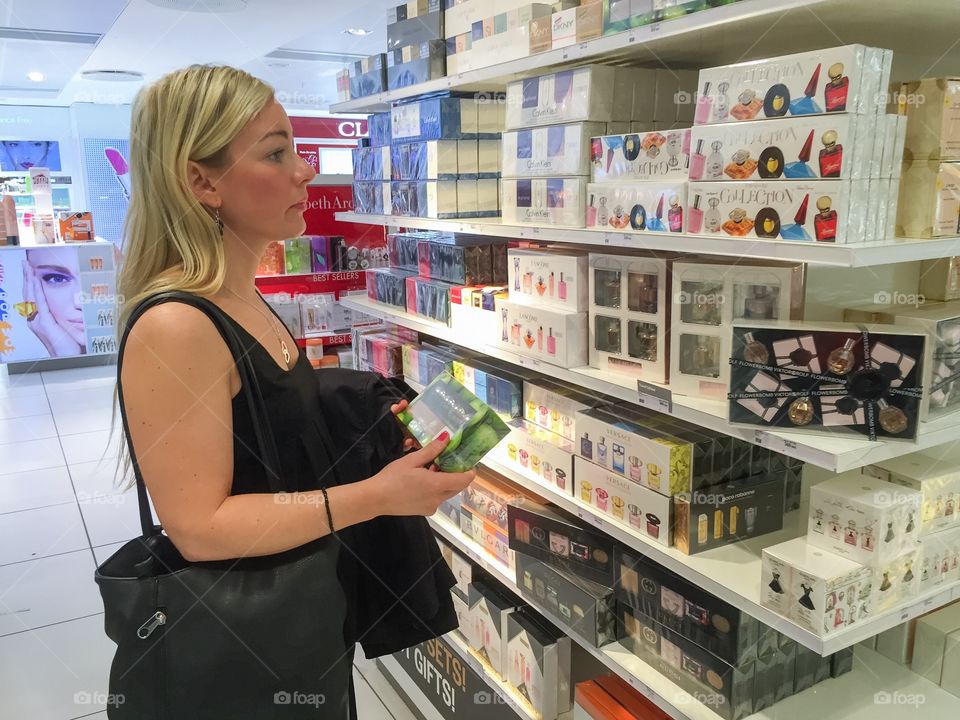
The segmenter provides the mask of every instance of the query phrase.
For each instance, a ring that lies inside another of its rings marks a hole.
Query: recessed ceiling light
[[[36,71],[32,71],[27,73],[27,78],[34,82],[41,82],[45,80],[45,76],[42,72]]]
[[[137,71],[130,71],[111,69],[103,70],[87,70],[82,72],[81,75],[84,79],[93,80],[119,82],[130,82],[139,81],[144,78],[144,74]]]
[[[355,36],[360,36],[360,37],[368,35],[372,33],[372,30],[361,28],[348,28],[342,32]]]

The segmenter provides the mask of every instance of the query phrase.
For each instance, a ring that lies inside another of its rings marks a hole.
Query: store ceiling
[[[118,104],[130,102],[141,85],[171,70],[193,63],[225,63],[241,67],[271,83],[285,104],[302,109],[323,110],[336,99],[336,73],[351,56],[369,55],[385,48],[385,11],[400,0],[0,0],[0,104],[68,105],[75,102]],[[143,73],[143,82],[94,81],[81,78],[82,71],[121,70]],[[357,36],[343,32],[350,27],[373,31],[369,35]],[[43,73],[42,81],[28,79],[28,73]],[[240,8],[224,11],[216,8],[226,5]]]

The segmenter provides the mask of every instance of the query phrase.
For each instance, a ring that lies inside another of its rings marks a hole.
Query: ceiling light
[[[42,82],[45,80],[45,76],[42,72],[36,71],[32,71],[27,73],[27,78],[34,82]]]
[[[371,34],[372,30],[361,28],[348,28],[342,32],[345,34],[362,37]]]
[[[144,78],[144,74],[140,72],[123,70],[109,69],[103,70],[87,70],[82,72],[81,75],[84,79],[93,80],[119,82],[130,82],[139,81]]]
[[[247,8],[249,0],[204,0],[199,2],[195,0],[148,0],[149,3],[162,8],[182,12],[207,13],[234,12],[242,11]]]

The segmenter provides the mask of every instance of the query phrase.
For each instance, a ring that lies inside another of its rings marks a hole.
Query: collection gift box
[[[576,576],[552,567],[519,552],[516,556],[516,581],[522,595],[532,602],[545,608],[563,621],[578,635],[595,647],[600,647],[616,640],[615,600],[613,590],[609,587]]]
[[[414,343],[405,343],[403,349],[403,367],[404,377],[422,385],[427,385],[440,374],[444,372],[451,372],[453,357],[448,353]]]
[[[405,279],[406,287],[406,309],[409,313],[422,316],[441,323],[450,325],[450,295],[454,285],[441,281],[421,277],[417,275],[410,275]]]
[[[457,381],[489,406],[505,420],[520,417],[522,410],[522,378],[506,370],[490,365],[479,360],[467,360],[455,359],[450,370]]]
[[[533,178],[521,179],[505,178],[500,182],[501,194],[500,208],[504,223],[526,223],[575,227],[584,227],[586,177],[557,177],[555,178]]]
[[[909,160],[923,161],[928,160],[960,161],[960,78],[932,78],[902,84],[898,98],[900,114],[907,117],[906,155]]]
[[[892,52],[858,45],[843,46],[700,70],[699,93],[695,115],[695,124],[722,123],[783,117],[787,115],[812,115],[830,113],[876,114],[886,106],[878,103],[879,93],[886,93],[892,60]]]
[[[730,356],[730,325],[746,318],[761,320],[802,318],[805,282],[803,265],[756,265],[746,259],[738,264],[677,261],[673,263],[670,354],[670,385],[673,392],[685,395],[700,395],[721,399],[726,396],[731,372],[727,360]]]
[[[546,378],[539,378],[532,380],[524,380],[523,387],[524,418],[529,421],[570,441],[576,441],[576,415],[578,411],[585,410],[605,402],[601,399],[575,388],[560,384]]]
[[[673,530],[672,499],[578,456],[574,458],[574,496],[601,513],[607,518],[633,530],[655,542],[668,547],[672,544]]]
[[[671,434],[669,426],[649,425],[643,413],[631,413],[624,406],[601,406],[576,413],[579,456],[632,481],[645,486],[664,496],[673,496],[690,490],[692,481],[692,463],[693,445]]]
[[[492,457],[521,474],[532,477],[568,494],[574,493],[573,443],[554,433],[521,419],[508,423],[512,431],[492,453]]]
[[[509,273],[509,298],[511,302],[564,309],[569,311],[582,312],[588,310],[588,289],[587,274],[589,259],[586,253],[570,251],[559,252],[532,249],[510,248],[507,253],[507,262]]]
[[[510,549],[508,536],[496,525],[475,514],[468,507],[463,507],[460,516],[460,530],[466,537],[470,538],[480,545],[491,558],[508,568],[513,567],[513,554]]]
[[[689,180],[694,181],[799,180],[824,179],[860,179],[880,175],[880,168],[872,175],[870,165],[879,117],[885,116],[839,114],[835,115],[788,118],[772,123],[761,121],[732,124],[696,126],[692,130]]]
[[[761,604],[820,636],[825,636],[855,623],[873,612],[874,585],[877,581],[870,568],[808,543],[806,538],[800,537],[762,550]]]
[[[960,470],[954,460],[915,453],[863,467],[863,473],[922,493],[919,534],[921,538],[934,533],[960,526]]]
[[[590,162],[591,181],[596,182],[651,181],[682,180],[687,178],[690,159],[691,139],[691,129],[678,129],[665,132],[655,131],[623,135],[594,136],[591,141]]]
[[[607,586],[613,586],[613,555],[616,542],[609,536],[600,531],[589,529],[580,521],[562,513],[553,507],[527,501],[521,506],[512,504],[508,506],[509,544],[511,550],[531,556],[579,576]]]
[[[455,179],[459,176],[458,163],[458,140],[431,140],[411,143],[396,143],[390,147],[390,180],[446,180]]]
[[[488,239],[480,238],[457,237],[451,243],[446,240],[421,240],[418,244],[418,268],[422,276],[462,285],[489,285],[506,281],[506,275],[494,276],[494,267],[503,268],[506,263],[502,260],[494,263],[494,254],[506,254],[506,244],[502,242],[492,242]]]
[[[566,176],[584,176],[590,173],[590,155],[591,137],[606,130],[605,123],[575,123],[570,124],[528,128],[502,133],[502,173],[504,177]]]
[[[622,631],[621,643],[633,653],[695,697],[709,695],[713,700],[709,707],[725,720],[738,720],[752,713],[753,703],[755,660],[750,660],[737,665],[728,664],[713,654],[626,604],[618,603],[618,631]]]
[[[688,194],[686,180],[670,181],[619,183],[591,183],[587,185],[586,227],[627,233],[640,232],[683,233]]]
[[[387,91],[386,58],[383,53],[378,53],[355,62],[348,66],[350,97],[355,99]]]
[[[915,544],[912,549],[903,552],[898,556],[880,564],[874,568],[874,579],[872,608],[875,613],[888,610],[904,601],[917,596],[920,587],[923,547],[919,544]]]
[[[444,77],[446,73],[446,44],[444,38],[427,40],[394,49],[387,53],[387,88],[393,90]]]
[[[756,476],[713,486],[675,497],[674,502],[674,545],[681,552],[690,555],[780,530],[783,526],[785,484],[780,477],[771,479],[766,476]]]
[[[589,298],[590,365],[595,368],[664,384],[669,378],[669,355],[671,299],[671,260],[663,257],[596,254],[590,253]]]
[[[475,581],[470,584],[468,602],[471,623],[468,628],[461,627],[461,631],[466,631],[470,645],[499,679],[506,680],[507,674],[507,667],[504,661],[507,655],[508,618],[517,608],[513,601],[504,597],[480,581]]]
[[[896,235],[900,237],[921,238],[950,237],[960,235],[960,163],[941,163],[936,160],[925,161],[919,160],[905,166],[900,183],[896,227]]]
[[[785,323],[747,324],[741,321],[734,326],[729,390],[728,417],[732,423],[774,429],[782,428],[889,439],[916,440],[922,395],[921,382],[926,337],[922,334],[891,328],[889,333],[875,333],[844,323]]]
[[[587,362],[586,332],[587,313],[539,307],[497,298],[496,310],[500,324],[499,344],[509,350],[567,368],[584,366]]]
[[[556,720],[559,714],[569,712],[572,707],[572,686],[570,682],[571,640],[529,608],[522,608],[508,616],[507,657],[507,683],[524,698],[526,707],[536,720]]]
[[[405,309],[407,305],[407,278],[414,277],[413,273],[406,270],[399,270],[395,268],[371,268],[367,273],[367,296],[372,300]]]
[[[915,549],[920,534],[922,494],[916,490],[855,472],[835,476],[810,488],[807,538],[810,543],[850,560],[875,567],[890,562],[904,552]]]
[[[634,608],[731,664],[741,664],[757,657],[762,624],[751,616],[631,549],[619,545],[615,555],[615,587],[618,601]]]
[[[919,291],[927,301],[948,301],[960,299],[960,256],[954,256],[923,261],[921,265]]]
[[[391,209],[391,182],[372,181],[368,182],[354,181],[353,186],[353,212],[365,214],[384,214],[386,210]]]
[[[438,238],[441,236],[437,233],[422,231],[424,232],[410,232],[388,233],[387,238],[388,257],[390,267],[415,272],[419,270],[417,247],[420,240]]]
[[[391,147],[357,147],[352,150],[353,176],[355,180],[364,181],[379,181],[390,180],[392,171],[391,164]]]

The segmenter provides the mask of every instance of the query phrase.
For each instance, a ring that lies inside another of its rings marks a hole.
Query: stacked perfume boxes
[[[445,0],[445,23],[447,66],[449,74],[453,75],[528,56],[531,51],[531,23],[541,18],[551,19],[552,4],[548,2],[533,2],[525,0]]]
[[[893,52],[859,45],[852,45],[702,70],[692,133],[689,179],[691,196],[686,229],[689,234],[842,243],[882,240],[892,235],[896,208],[896,190],[907,127],[901,117],[884,114]]]
[[[682,17],[687,14],[698,12],[716,6],[731,4],[739,0],[601,0],[603,8],[603,35],[609,35],[637,27]]]
[[[390,212],[391,190],[390,182],[391,172],[390,161],[391,127],[390,112],[371,114],[368,119],[368,136],[362,139],[353,151],[353,211],[359,213],[381,215]]]
[[[446,62],[444,24],[444,14],[441,8],[441,0],[415,0],[389,9],[387,20],[387,33],[386,76],[388,89],[393,90],[446,76]]]

